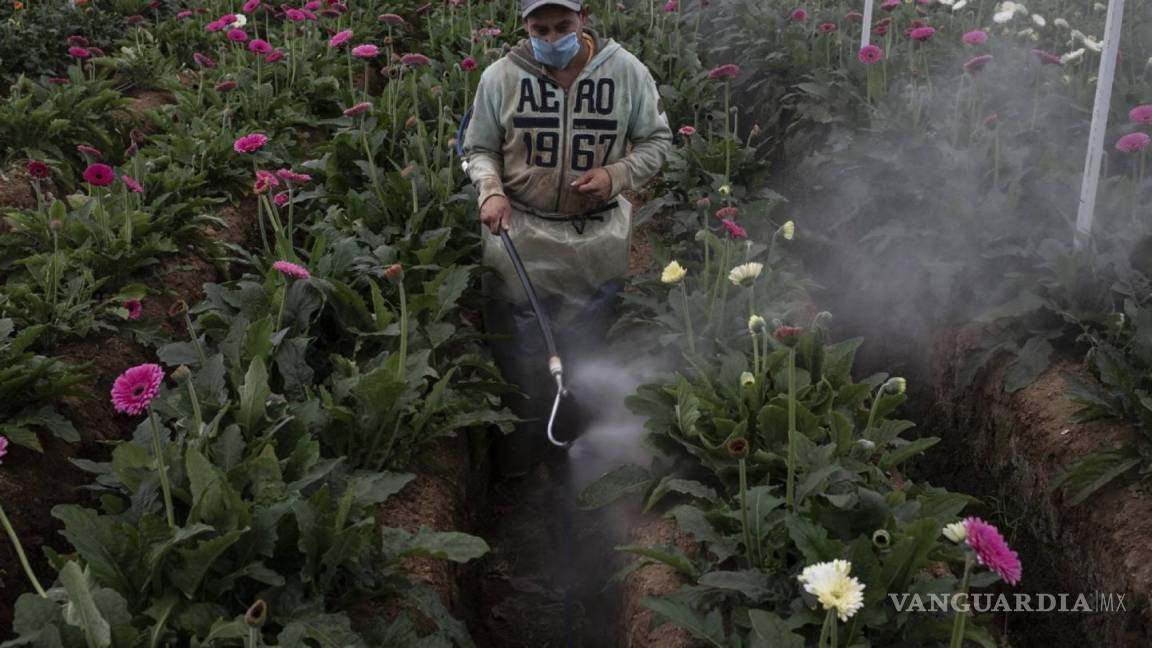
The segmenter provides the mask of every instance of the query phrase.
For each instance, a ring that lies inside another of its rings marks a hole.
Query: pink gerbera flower
[[[285,11],[285,17],[289,20],[296,22],[300,22],[307,19],[307,15],[302,11],[298,9],[289,9]]]
[[[983,70],[987,63],[993,60],[993,56],[987,54],[974,57],[966,62],[963,67],[965,71],[971,74]]]
[[[678,4],[677,0],[668,0],[663,7],[665,12],[669,13],[674,12],[678,9]]]
[[[339,32],[330,38],[329,42],[329,46],[333,48],[341,46],[350,40],[353,34],[353,30],[345,30]]]
[[[936,32],[935,28],[927,26],[923,27],[918,27],[910,30],[909,35],[913,40],[922,41],[928,41]]]
[[[262,39],[254,39],[248,44],[248,49],[254,53],[263,54],[271,53],[274,49],[270,43]]]
[[[973,45],[982,45],[986,43],[988,39],[988,35],[985,31],[979,30],[974,30],[967,32],[961,37],[964,44],[972,46]]]
[[[279,207],[283,207],[288,203],[289,197],[287,191],[282,191],[274,195],[273,202]]]
[[[730,219],[726,218],[722,220],[722,224],[730,235],[738,239],[743,239],[747,238],[747,233],[745,229]]]
[[[297,279],[308,279],[311,273],[305,268],[299,265],[283,260],[274,262],[273,268],[284,276]]]
[[[68,49],[69,55],[75,58],[82,59],[86,59],[91,55],[88,49],[81,47],[73,46]]]
[[[142,314],[142,302],[138,299],[129,299],[124,302],[124,306],[128,311],[128,320],[136,320],[140,318]]]
[[[719,219],[730,219],[735,218],[738,214],[738,208],[731,206],[726,206],[718,209],[715,213],[715,217]]]
[[[731,64],[725,64],[709,70],[708,77],[709,79],[732,78],[738,75],[740,71],[739,65]]]
[[[1142,105],[1134,107],[1130,110],[1129,115],[1130,121],[1134,123],[1145,124],[1152,124],[1152,105]]]
[[[121,179],[127,188],[134,193],[143,193],[144,191],[143,187],[137,180],[130,176],[122,174]]]
[[[870,44],[861,48],[857,57],[860,62],[870,66],[880,61],[883,57],[883,51],[880,47]]]
[[[378,20],[382,22],[393,24],[401,24],[405,22],[402,17],[394,13],[386,13],[379,16]]]
[[[147,409],[152,401],[158,393],[164,378],[164,371],[159,365],[150,363],[136,366],[129,369],[122,373],[116,380],[111,391],[111,398],[116,411],[132,415],[137,415]]]
[[[891,11],[900,6],[901,2],[900,0],[885,0],[880,6],[881,9],[885,11]]]
[[[87,157],[97,160],[103,159],[102,153],[97,149],[86,144],[80,144],[76,146],[78,152]]]
[[[791,346],[796,344],[803,333],[803,327],[785,326],[780,326],[774,331],[773,335],[777,340],[784,344]]]
[[[696,129],[690,125],[686,125],[681,127],[678,131],[679,134],[686,137],[691,137],[696,133]]]
[[[1139,152],[1146,148],[1152,139],[1148,134],[1141,132],[1136,132],[1125,135],[1118,140],[1115,146],[1117,150],[1124,152]]]
[[[227,32],[227,37],[230,41],[237,42],[242,42],[247,40],[248,36],[244,30],[240,29],[233,29]]]
[[[4,457],[8,452],[9,440],[5,437],[0,435],[0,458]]]
[[[861,23],[863,20],[863,15],[859,12],[855,11],[851,11],[844,15],[845,20],[856,23]]]
[[[373,104],[369,102],[361,102],[343,111],[344,116],[351,117],[357,116],[371,109]]]
[[[86,47],[90,44],[88,40],[84,37],[79,35],[74,35],[67,37],[68,46]]]
[[[205,25],[205,31],[212,32],[216,32],[223,29],[228,25],[218,20],[217,21],[213,21]]]
[[[303,173],[299,173],[287,168],[277,170],[276,175],[280,178],[287,182],[302,183],[308,182],[312,180],[311,176]]]
[[[252,153],[262,148],[268,141],[268,137],[260,133],[253,133],[241,137],[235,140],[233,148],[237,153]]]
[[[373,58],[379,55],[379,51],[378,47],[372,44],[363,44],[357,46],[352,49],[352,55],[359,58]]]
[[[803,22],[807,20],[808,14],[806,10],[802,8],[797,8],[792,12],[790,17],[793,22]]]
[[[1021,563],[1016,552],[1011,550],[997,528],[979,518],[970,517],[965,519],[966,539],[967,544],[973,548],[980,563],[999,574],[1007,583],[1014,585],[1019,582],[1022,570]]]
[[[29,176],[36,179],[45,179],[51,176],[51,170],[45,162],[38,160],[28,160],[25,166],[25,168]]]
[[[215,68],[216,64],[215,61],[207,56],[200,53],[193,53],[193,61],[199,66],[203,68]]]
[[[836,32],[838,28],[837,24],[832,22],[824,22],[819,25],[819,29],[821,32],[826,34]]]
[[[47,83],[53,85],[65,85],[70,83],[70,80],[68,78],[60,77],[51,77],[47,79]]]
[[[425,55],[418,53],[410,53],[402,55],[400,60],[402,64],[414,66],[421,65],[427,65],[431,63],[431,60]]]
[[[478,65],[475,59],[471,57],[465,57],[460,63],[460,68],[464,71],[471,71],[476,69]]]
[[[280,50],[276,50],[268,54],[263,60],[267,63],[274,63],[283,59],[285,57],[284,52]]]
[[[110,185],[115,179],[115,175],[112,168],[106,164],[96,163],[88,166],[83,173],[83,177],[86,182],[92,185],[101,187]]]
[[[219,83],[214,86],[215,91],[221,93],[229,91],[234,89],[238,87],[237,81],[230,79],[219,82]]]
[[[242,7],[242,13],[251,13],[261,6],[261,0],[247,0]]]
[[[1064,64],[1060,57],[1054,54],[1038,49],[1032,49],[1032,53],[1036,55],[1040,59],[1042,63],[1052,65],[1058,65],[1062,66]]]
[[[195,14],[189,10],[178,11],[175,17],[178,19],[185,19],[190,18]]]

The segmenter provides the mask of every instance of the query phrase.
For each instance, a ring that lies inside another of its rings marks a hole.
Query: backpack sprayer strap
[[[583,235],[588,220],[603,222],[605,218],[603,214],[619,207],[618,201],[614,200],[588,211],[576,214],[564,214],[552,212],[543,212],[526,206],[519,202],[510,199],[511,203],[517,210],[544,220],[559,222],[568,222],[572,224],[577,234]]]

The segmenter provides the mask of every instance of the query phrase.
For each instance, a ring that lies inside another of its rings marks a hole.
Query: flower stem
[[[408,341],[408,318],[405,289],[402,280],[398,284],[401,308],[400,335],[399,361],[397,369],[397,378],[401,381],[405,381],[406,360]]]
[[[274,330],[274,334],[279,332],[282,320],[285,304],[287,300],[287,294],[288,288],[287,279],[285,279],[283,296],[282,297],[278,309]]]
[[[751,528],[749,524],[748,515],[748,488],[746,462],[746,458],[740,458],[739,462],[740,502],[742,523],[748,562],[750,568],[754,568],[758,567],[754,559],[754,556],[758,547],[753,545]]]
[[[166,512],[167,521],[169,528],[175,529],[175,518],[170,486],[168,479],[160,438],[161,436],[159,425],[155,417],[154,411],[150,408],[148,414],[153,433],[153,447],[157,465]]]
[[[964,637],[967,614],[965,611],[957,610],[954,620],[950,644],[950,648],[961,648]],[[972,553],[967,551],[964,571],[961,584],[961,594],[967,595],[969,577],[972,565]]]
[[[691,320],[691,316],[687,291],[685,284],[682,280],[680,286],[683,298],[684,316],[689,352],[695,354],[694,334]]]
[[[38,595],[43,598],[47,598],[46,592],[31,568],[21,543],[4,510],[2,504],[0,504],[0,522],[3,526],[16,551],[21,564]]]
[[[830,646],[834,648],[836,646],[835,625],[835,609],[829,609],[826,614],[821,630],[817,646],[820,648],[826,648]]]
[[[796,457],[795,446],[796,422],[796,392],[795,365],[796,351],[794,347],[789,349],[788,374],[788,443],[787,466],[786,499],[787,509],[794,510],[794,490]]]

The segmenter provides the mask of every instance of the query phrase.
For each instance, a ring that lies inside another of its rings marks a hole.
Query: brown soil
[[[84,440],[120,439],[129,437],[137,422],[134,418],[117,414],[112,407],[109,394],[116,378],[127,368],[154,360],[138,345],[118,335],[108,335],[99,338],[66,344],[56,349],[54,356],[61,360],[75,365],[90,363],[83,371],[88,378],[77,386],[81,391],[80,395],[60,397],[58,410],[73,422]]]
[[[156,292],[151,294],[142,301],[143,312],[141,318],[144,322],[158,324],[176,339],[187,340],[188,336],[180,305],[181,301],[192,307],[204,298],[203,284],[217,281],[218,273],[214,265],[195,255],[187,255],[166,260],[157,268],[153,280],[148,282]]]
[[[653,612],[639,603],[644,597],[668,594],[677,590],[686,583],[683,576],[667,565],[653,564],[640,568],[629,575],[623,583],[623,610],[620,646],[624,648],[693,648],[704,645],[692,637],[688,631],[668,623],[653,626]],[[698,546],[670,520],[650,517],[641,520],[632,530],[630,544],[653,546],[666,546],[673,543],[691,557],[698,551]]]
[[[67,552],[69,545],[58,533],[63,525],[50,514],[53,506],[63,503],[75,503],[84,501],[79,488],[90,481],[89,477],[69,462],[68,457],[81,454],[76,447],[44,435],[41,439],[45,452],[41,453],[11,445],[0,470],[0,501],[21,542],[32,568],[44,588],[50,587],[55,579],[54,572],[44,557],[42,547],[50,547],[60,552]],[[11,628],[15,601],[23,593],[35,593],[21,566],[16,551],[5,535],[0,544],[0,628]],[[9,631],[0,631],[0,639],[8,638]],[[91,457],[92,451],[83,454]]]
[[[1095,380],[1072,359],[1060,358],[1031,386],[1009,395],[1002,388],[1008,358],[1002,357],[981,372],[969,389],[956,388],[954,378],[959,360],[970,347],[964,335],[941,342],[944,351],[938,390],[936,423],[952,431],[952,451],[981,473],[977,480],[999,484],[1012,507],[1021,510],[1021,522],[1027,526],[1023,537],[1036,537],[1035,548],[1026,540],[1020,551],[1024,565],[1021,589],[1074,593],[1110,592],[1124,594],[1128,612],[1066,615],[1010,615],[1014,617],[1036,616],[1038,627],[1026,626],[1025,639],[1034,643],[1014,645],[1081,646],[1064,631],[1051,629],[1056,621],[1077,624],[1087,641],[1107,647],[1146,647],[1152,634],[1152,613],[1148,605],[1152,592],[1152,491],[1147,484],[1114,481],[1076,508],[1065,503],[1061,494],[1048,492],[1054,477],[1065,467],[1093,450],[1131,443],[1136,430],[1119,421],[1099,421],[1073,425],[1068,419],[1079,407],[1067,398],[1061,371],[1089,384]],[[1029,552],[1040,562],[1029,569]],[[1055,569],[1045,569],[1045,560]]]
[[[36,209],[36,198],[33,187],[22,162],[15,162],[0,170],[0,208],[31,209]]]

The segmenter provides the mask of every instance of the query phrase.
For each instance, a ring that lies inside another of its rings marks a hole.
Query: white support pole
[[[1104,152],[1103,138],[1106,132],[1121,33],[1124,5],[1124,0],[1109,0],[1103,46],[1097,79],[1097,85],[1090,132],[1083,177],[1074,238],[1075,249],[1080,250],[1088,240],[1092,230],[1101,163]]]
[[[870,36],[872,27],[874,0],[865,0],[863,16],[862,22],[861,49],[870,44]]]

